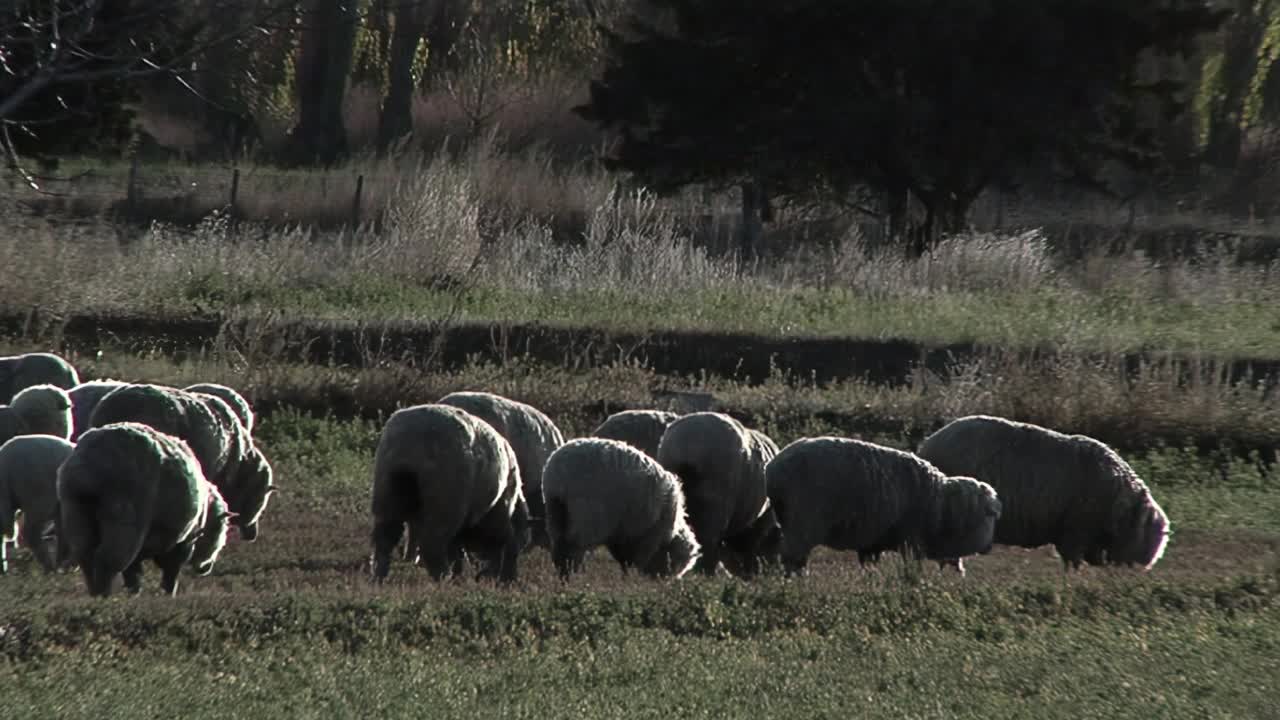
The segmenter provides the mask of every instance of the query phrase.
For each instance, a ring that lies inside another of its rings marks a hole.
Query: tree
[[[908,195],[926,208],[915,236],[961,229],[972,201],[993,182],[1014,183],[1020,170],[1045,167],[1074,182],[1100,186],[1099,173],[1110,162],[1148,170],[1159,157],[1155,134],[1138,122],[1140,102],[1158,102],[1166,113],[1183,112],[1186,102],[1171,82],[1142,83],[1136,73],[1141,53],[1186,55],[1199,35],[1218,26],[1225,16],[1194,0],[987,0],[941,3],[928,0],[637,0],[637,9],[620,28],[605,28],[607,64],[578,113],[620,136],[616,151],[605,162],[664,192],[692,183],[743,185],[745,206],[757,213],[768,209],[757,194],[843,196],[863,185],[885,194],[892,227],[905,233]]]
[[[23,157],[45,157],[123,147],[132,131],[132,116],[128,109],[140,80],[166,74],[180,77],[197,57],[253,29],[256,23],[279,12],[279,4],[244,0],[206,0],[220,12],[238,20],[213,30],[206,25],[207,14],[190,12],[190,0],[9,0],[0,6],[0,142],[11,167],[17,168],[34,187],[37,180],[23,168]]]
[[[358,4],[352,0],[309,0],[307,11],[302,14],[302,28],[296,73],[296,87],[298,102],[298,121],[290,131],[288,145],[283,158],[287,164],[332,164],[347,155],[348,149],[343,111],[343,103],[354,52],[356,35],[360,17]]]
[[[415,60],[426,29],[428,18],[434,15],[439,0],[402,0],[394,8],[388,64],[388,86],[379,117],[377,144],[379,153],[384,153],[392,143],[412,131],[412,102],[415,86],[413,71]]]

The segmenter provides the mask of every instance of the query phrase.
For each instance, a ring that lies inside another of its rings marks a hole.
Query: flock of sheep
[[[1138,476],[1112,449],[1094,439],[988,416],[961,417],[927,438],[915,454],[845,437],[802,438],[781,449],[768,436],[723,413],[629,410],[613,414],[588,437],[567,440],[551,419],[535,407],[486,392],[454,392],[433,403],[400,409],[387,419],[374,457],[372,486],[372,574],[381,581],[397,556],[423,566],[436,580],[461,573],[469,562],[481,577],[514,581],[521,555],[537,547],[547,548],[562,579],[582,569],[589,551],[603,546],[621,566],[654,577],[680,577],[690,571],[748,578],[779,564],[787,574],[804,573],[809,553],[818,546],[855,551],[864,564],[891,550],[964,570],[963,560],[999,544],[1027,547],[1053,545],[1068,569],[1083,563],[1153,567],[1169,540],[1169,520]],[[211,571],[232,524],[251,542],[274,485],[270,465],[253,442],[253,409],[238,392],[217,384],[180,388],[102,380],[81,383],[74,368],[56,354],[35,353],[0,359],[0,444],[0,522],[6,541],[15,537],[15,510],[23,514],[18,538],[47,570],[76,563],[91,595],[108,595],[118,574],[131,592],[139,592],[143,563],[150,558],[162,569],[162,589],[173,595],[183,565],[202,575]]]

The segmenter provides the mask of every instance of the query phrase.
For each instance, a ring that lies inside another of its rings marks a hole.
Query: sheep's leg
[[[585,553],[582,549],[563,542],[553,543],[551,551],[552,559],[561,579],[567,581],[573,573],[583,570]]]
[[[156,563],[162,570],[161,588],[167,594],[172,597],[176,596],[179,576],[182,566],[189,562],[194,551],[194,541],[187,541],[177,545],[165,553],[156,558]]]
[[[625,547],[619,547],[620,551],[627,554],[629,563],[636,566],[646,575],[650,577],[661,577],[671,573],[671,564],[669,554],[666,550],[665,546],[668,539],[656,533],[652,533],[638,541]]]
[[[714,576],[720,563],[721,545],[725,519],[716,502],[690,498],[688,513],[689,524],[701,548],[701,554],[694,566],[694,570],[706,576]]]
[[[789,577],[806,573],[808,557],[812,549],[813,545],[797,537],[797,533],[788,534],[784,533],[781,548],[781,559],[785,575]]]
[[[425,568],[432,578],[437,581],[441,581],[450,576],[456,566],[460,563],[462,555],[462,546],[460,540],[450,535],[441,535],[439,531],[433,528],[429,529],[423,528],[426,532],[419,536],[419,565]]]
[[[372,561],[372,573],[375,580],[380,581],[384,580],[389,573],[392,550],[399,541],[404,531],[404,522],[398,518],[381,520],[375,523],[372,538],[374,547]]]
[[[33,515],[24,522],[22,533],[24,537],[23,542],[30,547],[34,556],[46,573],[51,573],[57,568],[57,562],[55,552],[51,550],[50,545],[51,538],[47,537],[48,533],[52,526],[52,521],[37,517]]]
[[[137,558],[129,566],[124,569],[122,573],[124,582],[124,586],[128,592],[135,595],[141,593],[141,584],[143,573],[143,562],[141,558]]]
[[[518,558],[522,543],[513,525],[513,518],[507,514],[504,504],[500,503],[488,513],[472,531],[483,550],[485,565],[478,577],[495,577],[502,582],[511,582],[516,579]]]
[[[1079,570],[1091,545],[1089,538],[1079,534],[1065,536],[1055,544],[1055,548],[1064,564],[1064,571]]]

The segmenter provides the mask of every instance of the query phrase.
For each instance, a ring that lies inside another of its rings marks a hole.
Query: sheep
[[[658,410],[625,410],[611,415],[591,433],[592,437],[618,440],[629,444],[655,459],[662,436],[668,426],[681,416],[676,413]]]
[[[776,444],[762,433],[747,428],[730,416],[714,412],[696,412],[675,420],[663,434],[656,458],[661,465],[679,478],[687,505],[689,521],[701,547],[701,555],[695,570],[713,576],[721,560],[727,558],[726,567],[732,574],[749,577],[758,573],[762,561],[775,555],[779,538],[778,522],[767,495],[765,484],[765,466],[779,452]]]
[[[151,559],[162,569],[161,589],[170,596],[176,596],[179,572],[184,564],[191,564],[198,575],[208,575],[225,543],[230,513],[216,488],[206,480],[190,447],[184,441],[139,423],[127,422],[106,424],[87,431],[59,469],[56,482],[61,531],[70,557],[80,566],[90,596],[109,597],[116,574],[123,574],[125,589],[134,594],[140,593],[143,561]]]
[[[65,439],[70,437],[72,430],[71,401],[64,389],[51,385],[35,385],[23,389],[13,397],[10,406],[0,406],[0,444],[11,438],[22,435],[46,434]]]
[[[92,413],[102,398],[117,388],[125,386],[126,382],[110,379],[99,379],[80,383],[67,392],[72,404],[73,430],[70,439],[74,443],[90,426],[90,420]]]
[[[53,571],[61,562],[51,552],[45,536],[56,527],[58,511],[56,481],[58,468],[70,454],[75,445],[64,439],[48,435],[24,435],[13,438],[0,446],[0,526],[6,541],[17,539],[18,543],[30,547],[37,561],[47,571]],[[8,560],[4,546],[0,543],[0,572],[8,573]],[[19,509],[22,513],[22,529],[20,535],[15,532],[15,513]]]
[[[1082,435],[1067,435],[1040,426],[989,416],[978,415],[958,418],[923,440],[918,453],[945,472],[972,475],[992,485],[999,494],[1005,509],[996,528],[995,543],[1029,548],[1053,544],[1066,569],[1079,569],[1081,564],[1137,566],[1149,571],[1163,555],[1169,536],[1170,522],[1140,477],[1114,450],[1098,440]]]
[[[199,383],[182,388],[189,392],[202,393],[215,396],[220,398],[229,405],[247,432],[251,435],[255,424],[255,416],[251,406],[245,397],[234,389],[224,385],[213,383]]]
[[[0,405],[9,404],[18,392],[33,385],[48,384],[67,390],[80,383],[77,371],[68,361],[57,355],[49,353],[29,353],[14,356],[0,357]]]
[[[532,545],[544,547],[548,545],[543,520],[541,481],[544,466],[551,453],[566,441],[561,431],[549,417],[535,407],[494,394],[482,392],[453,392],[440,399],[438,403],[459,408],[488,423],[511,444],[518,462],[523,484],[522,490],[529,507]]]
[[[529,510],[521,489],[520,469],[510,444],[489,424],[458,408],[439,404],[424,404],[395,411],[385,424],[375,453],[372,489],[373,543],[372,570],[375,581],[383,581],[389,574],[391,551],[400,540],[406,524],[410,527],[410,551],[437,581],[461,572],[464,550],[478,557],[483,563],[479,576],[510,582],[517,578],[517,557],[529,540]]]
[[[804,573],[811,548],[819,545],[860,552],[860,559],[875,558],[888,549],[954,566],[964,574],[963,557],[990,551],[996,521],[1001,511],[1001,502],[992,486],[969,477],[947,476],[932,465],[911,453],[854,439],[825,436],[796,440],[781,451],[766,467],[767,491],[781,526],[780,556],[788,575]]]
[[[566,580],[582,566],[585,552],[603,544],[625,572],[634,566],[650,577],[681,577],[695,564],[701,548],[685,515],[685,500],[678,478],[639,450],[623,442],[604,438],[580,438],[568,442],[553,452],[544,469],[543,488],[547,527],[553,561],[562,579]]]
[[[112,391],[101,400],[91,415],[90,426],[97,427],[116,422],[139,422],[187,442],[199,461],[205,477],[217,487],[234,514],[234,521],[242,539],[251,542],[257,538],[259,520],[271,494],[275,491],[270,469],[229,405],[216,396],[147,384],[131,384]]]

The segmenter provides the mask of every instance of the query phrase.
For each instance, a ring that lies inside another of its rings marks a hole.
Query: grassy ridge
[[[836,338],[903,339],[926,344],[972,343],[1006,347],[1043,346],[1085,351],[1122,352],[1142,350],[1193,351],[1220,357],[1280,357],[1280,329],[1270,298],[1213,303],[1183,302],[1151,304],[1145,298],[1119,294],[1095,295],[1053,287],[1016,291],[955,291],[936,298],[870,296],[846,289],[735,287],[654,294],[643,291],[579,290],[517,291],[486,287],[471,288],[461,294],[382,277],[350,278],[345,282],[319,286],[259,285],[229,276],[189,280],[179,287],[157,289],[153,298],[135,298],[145,311],[163,315],[166,308],[220,314],[273,313],[316,321],[378,319],[383,322],[428,322],[451,316],[458,322],[522,324],[535,322],[558,327],[582,327],[616,332],[689,331],[750,334],[771,338]]]

